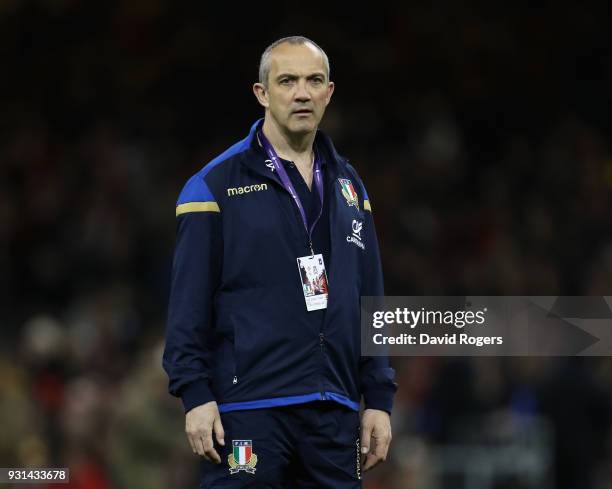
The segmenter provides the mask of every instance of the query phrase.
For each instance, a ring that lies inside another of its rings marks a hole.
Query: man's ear
[[[328,92],[327,96],[326,105],[329,104],[330,101],[335,88],[335,83],[330,81],[328,85]]]
[[[258,82],[253,85],[253,92],[256,97],[258,101],[263,107],[268,108],[269,105],[268,100],[267,90],[264,84]]]

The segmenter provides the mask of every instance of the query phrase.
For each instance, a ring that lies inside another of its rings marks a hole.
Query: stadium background
[[[382,247],[388,294],[405,295],[607,295],[612,291],[612,155],[610,147],[612,66],[609,2],[519,4],[422,2],[399,5],[357,1],[347,6],[305,4],[261,5],[246,13],[239,4],[157,1],[0,0],[0,280],[0,466],[71,466],[74,489],[196,487],[197,465],[185,438],[180,404],[168,396],[160,361],[174,230],[174,202],[183,183],[201,165],[244,134],[261,112],[251,92],[260,53],[275,38],[298,33],[314,38],[328,52],[337,89],[323,125],[361,173],[369,189]],[[609,358],[394,358],[400,386],[394,416],[394,439],[390,460],[365,478],[365,488],[612,488],[610,413],[612,362]]]

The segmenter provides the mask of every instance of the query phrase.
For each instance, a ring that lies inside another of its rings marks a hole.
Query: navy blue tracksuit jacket
[[[317,226],[330,226],[313,235],[314,252],[324,254],[329,284],[328,308],[321,311],[307,311],[296,258],[310,254],[308,236],[296,206],[281,182],[255,136],[263,121],[259,120],[253,125],[248,136],[208,163],[185,184],[177,203],[177,236],[173,266],[166,343],[163,364],[170,380],[170,394],[181,397],[186,410],[215,399],[221,412],[298,404],[318,400],[332,400],[358,411],[362,395],[366,407],[390,411],[396,387],[393,381],[394,373],[385,357],[360,357],[360,296],[384,295],[378,246],[368,196],[354,168],[337,153],[330,139],[319,130],[315,139],[315,148],[324,162],[324,216]]]

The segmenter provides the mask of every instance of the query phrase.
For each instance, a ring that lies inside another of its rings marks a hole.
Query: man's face
[[[295,134],[303,134],[315,131],[333,94],[334,84],[328,80],[323,58],[319,50],[310,44],[294,45],[285,43],[278,46],[272,51],[270,59],[270,69],[267,88],[256,83],[256,94],[261,104],[268,109],[269,114],[283,131]]]

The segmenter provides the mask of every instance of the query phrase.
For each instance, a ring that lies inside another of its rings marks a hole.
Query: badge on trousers
[[[232,440],[233,449],[231,454],[228,457],[229,470],[232,475],[242,470],[248,473],[254,474],[256,470],[255,467],[257,463],[257,455],[252,450],[252,440]]]

